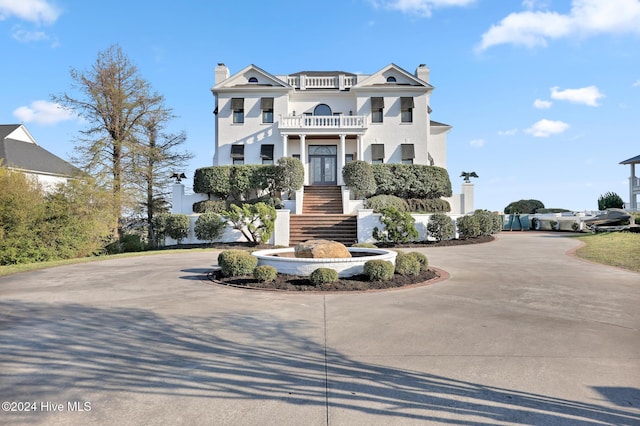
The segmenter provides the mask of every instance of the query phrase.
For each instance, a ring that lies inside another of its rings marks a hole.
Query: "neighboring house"
[[[630,165],[629,190],[629,202],[627,206],[626,206],[629,210],[634,211],[640,210],[640,207],[638,203],[638,197],[640,194],[640,178],[636,174],[636,165],[640,165],[640,155],[620,162],[620,164],[626,165]]]
[[[433,165],[446,167],[446,135],[451,126],[431,120],[430,97],[434,87],[429,84],[429,68],[421,64],[413,75],[393,63],[370,75],[355,74],[339,71],[305,71],[277,77],[252,64],[231,77],[227,66],[219,63],[215,70],[215,86],[211,89],[215,99],[215,146],[214,165],[246,164],[271,164],[286,156],[299,158],[305,166],[305,185],[343,185],[341,171],[347,161],[362,160],[372,163],[397,163]]]
[[[36,178],[45,190],[51,188],[59,183],[65,183],[71,178],[78,175],[81,171],[69,163],[39,146],[24,125],[18,124],[0,125],[0,165],[9,169],[21,172],[32,178]]]

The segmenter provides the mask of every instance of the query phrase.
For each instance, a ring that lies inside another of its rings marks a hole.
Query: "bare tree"
[[[89,70],[81,71],[71,68],[72,88],[79,93],[77,97],[66,93],[52,98],[62,106],[73,110],[88,122],[88,128],[82,132],[76,143],[76,156],[73,161],[97,179],[99,183],[110,189],[113,197],[114,212],[118,219],[114,226],[114,235],[119,238],[124,221],[124,212],[133,205],[134,201],[128,192],[132,162],[132,158],[137,148],[137,133],[140,129],[144,118],[152,111],[157,110],[163,101],[162,96],[152,92],[150,84],[139,76],[138,71],[118,45],[114,45],[99,53],[97,60]]]

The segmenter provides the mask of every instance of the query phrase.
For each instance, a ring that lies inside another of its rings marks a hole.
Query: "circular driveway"
[[[2,424],[88,425],[92,424],[341,425],[457,424],[462,425],[640,425],[640,274],[581,261],[565,254],[579,243],[558,234],[504,232],[494,242],[480,245],[418,249],[429,257],[430,264],[449,272],[450,279],[419,288],[373,293],[343,294],[293,294],[249,291],[219,286],[206,280],[206,272],[215,264],[216,252],[192,252],[99,261],[0,277],[0,395],[3,402]]]

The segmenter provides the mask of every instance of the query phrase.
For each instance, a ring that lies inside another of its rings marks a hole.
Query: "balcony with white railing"
[[[334,130],[337,131],[351,131],[360,132],[366,129],[365,120],[365,116],[350,116],[339,115],[331,116],[316,116],[305,115],[301,116],[286,116],[280,117],[279,130],[328,131]]]
[[[340,74],[336,75],[328,75],[318,76],[302,74],[298,75],[287,76],[287,83],[294,88],[299,90],[322,89],[326,89],[347,90],[357,84],[357,76]]]
[[[631,181],[632,189],[635,191],[640,191],[640,178],[637,178],[635,177],[630,179]]]

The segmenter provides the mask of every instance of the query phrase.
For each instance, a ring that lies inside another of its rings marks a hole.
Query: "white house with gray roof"
[[[79,169],[48,151],[40,146],[23,124],[11,124],[9,125],[0,125],[0,166],[23,173],[39,182],[45,190],[53,187],[59,183],[64,183],[80,173]]]
[[[286,75],[273,75],[252,64],[232,75],[224,64],[218,64],[215,70],[215,85],[211,90],[215,98],[215,146],[214,165],[246,164],[270,164],[285,156],[300,158],[305,168],[305,185],[342,185],[341,169],[346,163],[353,160],[362,160],[372,163],[388,163],[427,164],[446,167],[446,135],[452,126],[431,120],[431,94],[434,88],[429,82],[430,69],[422,64],[412,74],[392,63],[370,75],[356,74],[340,71],[304,71]]]

